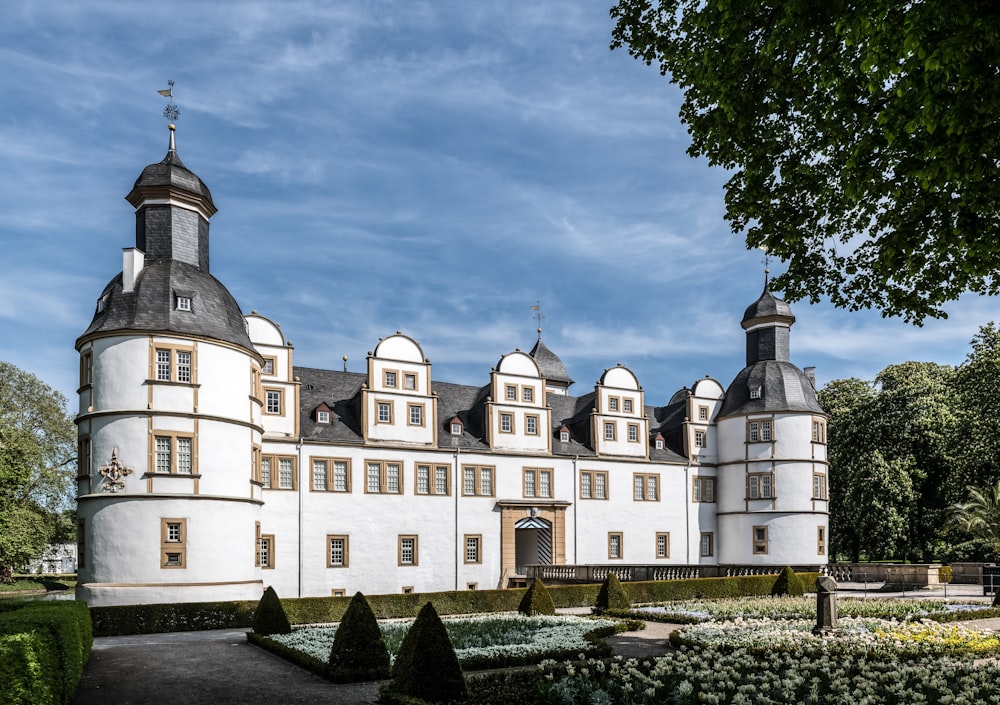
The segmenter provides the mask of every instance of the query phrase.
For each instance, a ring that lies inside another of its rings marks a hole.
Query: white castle
[[[621,364],[606,369],[593,389],[574,397],[565,365],[539,338],[531,351],[504,353],[479,387],[436,381],[418,342],[399,332],[381,339],[368,356],[366,373],[295,367],[292,349],[279,326],[255,312],[245,316],[225,287],[209,272],[209,221],[216,210],[207,186],[177,158],[172,125],[167,156],[143,170],[127,198],[136,211],[136,246],[124,249],[123,268],[99,295],[93,320],[75,344],[80,356],[78,513],[79,543],[78,597],[93,605],[256,599],[269,584],[283,597],[484,589],[523,584],[526,574],[573,575],[579,565],[619,571],[641,565],[654,578],[710,570],[722,573],[788,565],[816,568],[827,563],[828,519],[826,417],[818,403],[812,377],[789,362],[790,307],[766,290],[745,312],[746,366],[727,388],[708,376],[679,391],[663,406],[649,406],[636,376]]]

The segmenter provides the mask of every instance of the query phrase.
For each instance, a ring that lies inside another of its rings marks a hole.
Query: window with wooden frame
[[[692,478],[692,502],[716,502],[716,477],[696,476]]]
[[[78,478],[90,477],[92,470],[92,442],[90,436],[81,436],[78,441],[78,455],[77,459],[78,469]]]
[[[657,532],[655,536],[655,557],[658,559],[665,559],[670,557],[670,532]]]
[[[366,493],[375,494],[403,494],[403,463],[399,461],[380,461],[366,460]]]
[[[698,406],[698,421],[707,421],[709,418],[709,406]]]
[[[752,473],[747,476],[747,499],[773,499],[775,495],[774,492],[774,477],[772,473]]]
[[[276,566],[274,561],[275,557],[274,553],[275,547],[275,538],[273,534],[262,534],[259,539],[260,543],[259,552],[260,550],[260,566],[265,569],[272,569]]]
[[[283,400],[284,395],[282,389],[269,388],[265,388],[264,391],[265,398],[264,413],[268,415],[281,415],[284,407]]]
[[[342,589],[333,588],[335,589],[331,589],[331,597],[346,597],[346,589],[340,588]]]
[[[619,412],[620,397],[610,396],[607,399],[607,407],[609,412]]]
[[[608,487],[608,471],[584,470],[580,470],[580,499],[591,499],[604,500],[608,499],[607,487]]]
[[[513,415],[509,413],[501,413],[499,419],[499,428],[501,433],[514,433],[514,428]]]
[[[627,414],[633,414],[633,407],[634,401],[630,398],[623,398],[622,401],[623,408],[623,412]]]
[[[469,582],[466,586],[467,591],[468,590],[473,591],[478,589],[478,583],[474,582]]]
[[[194,384],[194,349],[156,343],[151,360],[150,380],[157,382],[185,384]]]
[[[268,376],[276,376],[277,358],[270,356],[263,356],[263,362],[261,370],[263,375]]]
[[[330,411],[325,409],[320,409],[316,411],[316,423],[328,425],[331,421]]]
[[[262,455],[261,460],[261,483],[265,489],[280,490],[297,490],[297,474],[296,470],[297,460],[296,456]]]
[[[822,526],[817,526],[817,555],[826,555],[826,529]]]
[[[747,438],[748,442],[769,442],[773,441],[772,428],[772,422],[769,420],[753,420],[747,422]]]
[[[415,471],[415,493],[422,495],[438,495],[445,496],[450,495],[450,466],[440,465],[418,464]]]
[[[347,493],[351,492],[351,459],[337,458],[320,458],[312,457],[311,461],[312,475],[312,491],[342,492]]]
[[[424,404],[407,403],[407,422],[409,426],[424,426]]]
[[[463,473],[462,494],[465,496],[483,496],[490,497],[494,496],[494,476],[495,468],[491,466],[484,466],[466,465],[461,468]]]
[[[90,349],[80,354],[80,388],[83,389],[92,386],[93,380],[93,354]]]
[[[659,474],[634,473],[633,477],[634,493],[634,501],[659,501]]]
[[[150,472],[157,474],[169,474],[192,475],[197,473],[194,440],[194,436],[190,434],[179,434],[171,432],[153,431],[152,441],[153,445],[152,451],[153,461]]]
[[[754,555],[766,555],[768,552],[768,528],[765,526],[754,526],[752,529],[752,539],[753,543],[752,550]]]
[[[661,437],[657,437],[654,444],[656,449],[659,450],[663,450],[664,448],[664,439]]]
[[[826,425],[825,421],[818,419],[814,419],[812,422],[812,441],[815,443],[826,444]]]
[[[623,534],[620,532],[609,532],[607,542],[609,560],[619,560],[623,558]]]
[[[349,535],[326,535],[327,553],[327,568],[340,568],[349,567]]]
[[[518,397],[518,390],[517,385],[507,384],[505,387],[505,399],[509,401],[517,401]]]
[[[384,386],[387,388],[396,388],[398,380],[398,375],[397,371],[393,370],[384,370],[383,373]]]
[[[77,519],[77,566],[78,570],[86,567],[86,520],[82,519]]]
[[[696,429],[694,432],[694,444],[696,448],[707,448],[707,431],[703,429]]]
[[[629,443],[635,443],[639,442],[639,424],[628,424],[627,430],[628,438]]]
[[[408,595],[410,594],[414,594],[415,590],[416,589],[412,586],[403,586],[401,589],[401,593],[404,594]]]
[[[700,540],[699,551],[701,557],[710,557],[714,556],[714,533],[710,532],[702,532],[700,535]]]
[[[813,485],[812,498],[819,500],[828,500],[827,482],[826,475],[823,473],[813,473]]]
[[[569,431],[565,430],[560,430],[560,442],[566,443],[570,441],[570,435]]]
[[[604,422],[604,432],[603,436],[605,440],[613,441],[616,440],[616,424],[613,422]]]
[[[450,425],[450,431],[452,435],[459,436],[463,434],[463,424],[460,422],[452,422]]]
[[[263,401],[263,391],[261,375],[260,371],[256,367],[251,367],[250,373],[251,381],[251,385],[250,396],[254,399]]]
[[[522,401],[529,403],[534,403],[534,388],[531,386],[521,386],[521,393]]]
[[[398,566],[415,566],[419,565],[418,543],[418,536],[414,535],[398,535]]]
[[[465,548],[464,559],[465,564],[482,564],[482,536],[466,534],[464,537],[464,544]]]
[[[376,415],[375,422],[379,424],[392,424],[394,416],[394,406],[392,401],[381,400],[376,402]]]
[[[161,558],[160,563],[162,569],[181,569],[186,568],[187,531],[185,518],[161,518]]]
[[[525,431],[526,435],[539,435],[539,416],[530,414],[525,416]]]
[[[539,468],[523,468],[523,497],[528,498],[552,498],[552,470]]]

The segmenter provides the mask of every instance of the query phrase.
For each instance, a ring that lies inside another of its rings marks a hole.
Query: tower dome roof
[[[184,196],[184,200],[192,202],[204,208],[206,217],[211,217],[217,210],[212,199],[210,191],[204,182],[183,164],[176,151],[173,124],[171,126],[168,152],[161,161],[145,167],[135,182],[131,191],[125,198],[135,207],[139,208],[147,198],[161,196],[167,193]]]
[[[133,292],[125,293],[123,289],[123,274],[118,274],[103,290],[98,308],[90,325],[80,339],[98,334],[114,332],[149,332],[179,334],[203,337],[228,343],[254,351],[240,307],[222,283],[210,274],[193,265],[175,260],[148,261],[136,279]],[[190,310],[179,310],[176,304],[178,295],[190,300]]]
[[[538,366],[540,373],[548,380],[564,384],[567,386],[573,384],[574,380],[570,377],[564,364],[560,358],[546,346],[539,335],[537,342],[532,349],[529,354],[535,361]]]
[[[754,322],[758,322],[762,319],[788,319],[789,323],[794,322],[795,318],[789,305],[784,301],[775,297],[766,285],[764,290],[758,299],[746,309],[741,323],[745,329]]]
[[[743,369],[728,387],[717,417],[723,417],[766,412],[807,412],[825,414],[819,403],[813,383],[800,369],[790,362],[781,360],[762,360]]]

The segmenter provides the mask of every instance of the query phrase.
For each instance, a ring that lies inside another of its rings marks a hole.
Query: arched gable
[[[383,338],[376,347],[373,356],[377,358],[420,363],[424,363],[425,359],[421,346],[413,339],[397,330],[396,334]]]

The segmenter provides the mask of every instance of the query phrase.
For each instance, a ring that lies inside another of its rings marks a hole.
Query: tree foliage
[[[998,294],[1000,173],[998,116],[1000,112],[1000,6],[990,0],[926,0],[904,4],[891,0],[806,2],[799,0],[621,0],[610,10],[614,21],[612,48],[626,47],[631,55],[657,67],[685,92],[680,114],[692,137],[689,153],[731,172],[725,187],[726,217],[735,233],[745,231],[747,247],[762,246],[787,263],[787,271],[772,282],[789,300],[829,298],[835,305],[851,309],[872,308],[919,323],[927,317],[943,317],[942,306],[966,291]]]
[[[72,498],[76,444],[76,430],[67,413],[65,398],[34,376],[9,363],[0,361],[0,523],[0,579],[10,579],[11,572],[36,556],[53,535],[60,522],[60,513],[65,511]]]

